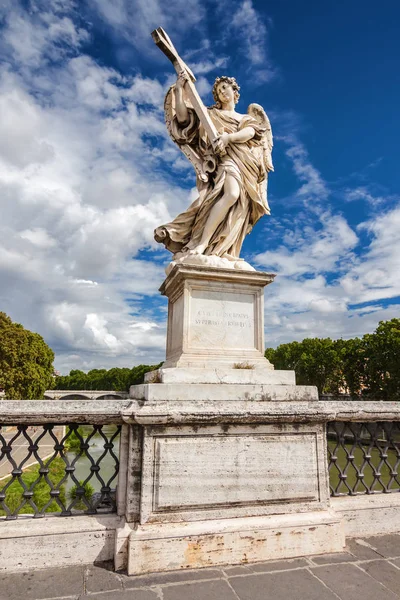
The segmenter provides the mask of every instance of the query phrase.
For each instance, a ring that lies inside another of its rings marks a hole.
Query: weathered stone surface
[[[326,464],[322,457],[325,444],[325,433],[321,425],[286,425],[234,425],[227,427],[216,425],[205,426],[153,427],[145,432],[143,450],[142,477],[141,522],[188,521],[289,512],[295,512],[326,508],[329,495],[325,475]]]
[[[395,593],[400,594],[400,570],[394,566],[383,560],[373,561],[360,565],[362,569],[372,577],[383,584],[387,588]]]
[[[9,423],[14,424],[19,422],[29,424],[55,423],[108,424],[117,424],[122,423],[121,413],[129,408],[133,412],[140,405],[129,399],[117,400],[104,400],[97,402],[90,400],[74,400],[54,401],[50,400],[1,401],[1,421],[4,425]]]
[[[97,561],[105,561],[113,559],[114,553],[115,530],[118,526],[120,519],[114,515],[104,515],[88,516],[81,516],[65,518],[45,517],[41,519],[24,519],[2,522],[0,528],[0,571],[24,571],[28,569],[38,569],[48,567],[59,567],[70,565],[90,564]]]
[[[314,432],[274,434],[269,431],[241,431],[235,430],[218,436],[216,431],[203,432],[199,437],[194,431],[178,432],[174,435],[157,436],[154,447],[155,475],[150,481],[154,492],[152,507],[154,512],[176,511],[195,509],[250,505],[288,500],[315,501],[319,499],[318,487],[317,454]]]
[[[346,564],[316,567],[312,569],[312,573],[321,580],[334,592],[341,598],[345,600],[398,600],[398,596],[386,588],[380,583],[371,577],[354,565]]]
[[[173,571],[165,573],[154,573],[149,575],[139,576],[132,576],[122,575],[120,576],[123,582],[124,588],[128,589],[142,587],[160,586],[168,584],[187,582],[202,581],[223,578],[223,572],[217,569],[201,569],[199,570],[191,569],[187,570]]]
[[[189,600],[237,600],[237,598],[227,582],[221,580],[219,581],[211,581],[199,583],[183,584],[185,585],[167,587],[163,589],[163,600]]]
[[[268,599],[279,600],[337,600],[337,597],[320,582],[307,571],[302,570],[277,573],[252,575],[247,577],[234,577],[229,580],[238,597],[242,600],[264,600]]]
[[[173,384],[154,383],[130,386],[130,397],[136,400],[142,400],[153,403],[162,401],[177,402],[206,401],[236,401],[259,402],[305,402],[318,401],[318,392],[316,386],[276,385],[242,384]]]
[[[392,563],[398,567],[400,570],[400,559],[394,559],[390,561]]]
[[[182,597],[186,600],[196,598],[196,594],[205,594],[207,600],[216,592],[218,600],[232,600],[232,590],[236,600],[267,600],[277,598],[281,600],[311,600],[315,598],[329,600],[324,594],[333,591],[318,579],[318,571],[327,567],[314,567],[314,576],[310,578],[310,562],[318,557],[306,558],[301,558],[242,565],[233,567],[225,566],[219,569],[182,570],[165,573],[154,573],[144,576],[128,576],[120,573],[116,576],[122,583],[124,589],[118,589],[101,592],[90,592],[84,584],[83,568],[77,567],[66,569],[42,569],[26,573],[10,574],[0,574],[0,600],[34,600],[82,600],[86,599],[105,600],[152,600],[165,598],[168,590],[173,600]],[[398,580],[400,573],[400,559],[386,559],[382,557],[377,560],[363,560],[357,563],[357,576],[374,585],[379,581],[389,591],[394,592],[396,599],[400,598],[400,586]],[[340,595],[336,589],[334,597],[340,600],[348,600],[349,593],[354,595],[354,569],[342,570],[343,564],[333,563],[329,566],[333,581],[340,578],[342,582]],[[358,538],[359,546],[368,549],[368,542]],[[209,586],[208,583],[217,583],[224,579],[228,587],[217,585]],[[361,587],[357,600],[364,598]]]
[[[162,368],[145,374],[145,383],[186,384],[256,384],[283,385],[295,385],[295,372],[288,370],[254,369],[248,368],[186,368],[182,367],[178,368]]]
[[[353,562],[357,560],[357,558],[351,554],[347,552],[340,552],[332,554],[326,554],[318,556],[313,556],[311,561],[317,565],[323,565],[335,563],[340,563]]]
[[[83,590],[84,567],[75,567],[52,569],[52,577],[45,577],[43,571],[23,571],[17,574],[0,574],[0,600],[39,600],[62,596],[71,596],[80,594]]]
[[[187,523],[155,524],[145,524],[134,529],[130,535],[128,574],[139,574],[149,572],[154,564],[161,570],[185,569],[251,563],[317,553],[339,551],[343,548],[344,540],[339,521],[327,511],[319,511],[308,513],[276,515],[268,517],[252,517]]]
[[[381,555],[371,548],[364,539],[360,538],[356,538],[352,539],[351,538],[346,540],[346,549],[358,560],[368,560],[381,558]]]
[[[310,563],[304,558],[294,558],[296,559],[291,559],[276,561],[268,561],[266,562],[249,564],[247,568],[248,568],[250,572],[257,573],[265,572],[284,571],[308,567]]]
[[[344,521],[346,534],[350,537],[355,536],[359,536],[361,531],[363,535],[380,535],[388,533],[400,532],[400,494],[396,493],[390,493],[388,494],[379,494],[358,496],[357,498],[351,497],[331,498],[331,504],[337,514],[342,516]]]
[[[141,402],[130,399],[121,400],[103,401],[99,403],[81,400],[73,401],[47,401],[37,400],[15,401],[1,401],[1,421],[5,424],[22,422],[27,424],[56,423],[72,423],[104,424],[121,423],[125,421],[144,423],[144,419],[151,414],[157,419],[162,416],[164,422],[179,422],[195,420],[213,422],[230,419],[234,422],[244,419],[243,423],[263,419],[275,421],[281,419],[285,422],[308,421],[325,422],[334,420],[359,422],[390,421],[400,421],[400,406],[398,402],[310,402],[298,402],[288,405],[268,402],[232,401],[226,404],[207,401],[185,402],[180,405],[167,402],[160,402],[157,407],[143,407]]]
[[[90,593],[114,590],[122,590],[122,582],[119,575],[112,571],[108,570],[103,567],[93,565],[87,568],[85,575],[86,591]]]
[[[126,422],[144,425],[223,424],[244,424],[267,423],[285,424],[290,423],[325,423],[332,419],[334,412],[329,410],[329,406],[321,408],[321,403],[313,401],[309,402],[272,402],[230,401],[226,402],[220,401],[199,401],[176,402],[161,401],[152,404],[146,402],[138,409],[133,411],[129,408],[123,412],[123,417]]]
[[[141,589],[139,590],[135,590],[134,595],[131,590],[125,591],[110,591],[112,592],[90,594],[87,598],[93,600],[158,600],[159,596],[156,591],[150,590],[145,590]],[[86,598],[86,595],[80,597],[80,600]]]
[[[189,265],[177,265],[168,276],[160,289],[161,293],[169,297],[166,360],[162,368],[177,367],[232,368],[239,363],[249,363],[255,368],[274,369],[264,356],[264,287],[273,281],[274,276],[266,273],[232,270]]]
[[[366,542],[379,553],[382,557],[391,557],[393,558],[400,557],[400,535],[383,535],[379,536],[375,536],[366,538]]]

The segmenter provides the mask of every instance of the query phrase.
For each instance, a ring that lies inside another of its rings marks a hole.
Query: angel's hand
[[[217,140],[215,149],[218,154],[225,154],[225,152],[226,148],[231,141],[231,135],[225,132],[219,136]]]
[[[179,89],[183,89],[186,83],[189,79],[189,77],[186,71],[182,70],[179,74],[177,79],[176,86]]]

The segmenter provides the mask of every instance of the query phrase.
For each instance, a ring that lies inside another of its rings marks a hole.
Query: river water
[[[97,473],[104,481],[106,485],[115,472],[116,461],[108,451],[99,464],[101,470]],[[80,456],[74,464],[75,467],[74,476],[78,481],[85,481],[90,474],[91,461],[85,456]],[[95,464],[105,451],[104,446],[105,441],[100,434],[95,434],[89,442],[89,452]],[[96,492],[100,492],[102,485],[94,472],[89,482]],[[116,426],[112,425],[103,425],[102,430],[109,440],[116,430]],[[120,437],[119,435],[113,440],[114,446],[112,450],[115,455],[119,458],[119,443]],[[93,430],[91,426],[81,426],[84,433],[83,437],[86,438]],[[73,480],[69,477],[65,485],[67,493],[75,485]],[[76,458],[76,454],[72,452],[66,453],[71,465]],[[110,485],[111,489],[115,489],[118,481],[118,476],[113,479]]]

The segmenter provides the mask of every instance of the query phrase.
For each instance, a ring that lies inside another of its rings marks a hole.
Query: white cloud
[[[153,239],[153,229],[189,204],[189,193],[167,182],[160,171],[161,160],[173,164],[180,152],[168,140],[161,109],[163,92],[160,82],[139,76],[127,78],[115,70],[100,66],[91,57],[65,52],[58,65],[47,65],[52,48],[64,40],[67,48],[75,48],[80,39],[64,32],[69,27],[62,15],[53,12],[47,26],[55,33],[45,42],[43,34],[45,16],[19,11],[17,20],[10,19],[5,29],[7,45],[2,44],[0,51],[10,57],[10,45],[26,34],[30,49],[26,56],[14,54],[12,69],[4,62],[0,72],[0,191],[2,199],[2,215],[0,226],[0,305],[13,319],[42,334],[57,353],[56,365],[63,371],[76,367],[107,366],[159,361],[164,354],[165,327],[157,325],[151,312],[142,305],[143,296],[156,294],[164,271],[154,263],[131,259],[144,247],[160,253]],[[157,138],[166,151],[160,156],[148,140],[149,135]]]
[[[186,33],[193,26],[200,26],[205,14],[205,4],[199,0],[171,0],[167,3],[162,0],[112,0],[94,0],[94,4],[103,20],[116,31],[117,35],[122,36],[143,52],[150,52],[155,55],[160,52],[155,47],[150,35],[151,31],[162,25],[174,40],[181,37],[182,32]]]
[[[15,320],[42,334],[57,352],[57,367],[61,370],[129,365],[141,362],[155,363],[163,358],[165,339],[165,304],[158,300],[158,288],[164,276],[162,262],[167,258],[153,240],[153,228],[183,210],[196,195],[195,190],[184,190],[163,175],[163,166],[187,174],[188,164],[167,136],[162,109],[165,86],[157,80],[140,75],[126,76],[80,53],[89,35],[78,19],[73,2],[49,1],[30,14],[9,2],[0,47],[4,61],[0,71],[0,189],[2,208],[0,227],[0,306]],[[344,216],[328,208],[330,189],[297,137],[285,136],[286,154],[300,183],[295,200],[304,207],[296,212],[296,218],[275,223],[282,240],[278,247],[259,254],[257,264],[268,270],[278,270],[278,278],[266,293],[267,344],[313,335],[353,336],[375,328],[378,319],[397,315],[397,306],[385,306],[383,302],[398,295],[400,208],[394,209],[370,219],[358,228],[350,225]],[[95,0],[101,13],[118,31],[139,45],[145,34],[150,48],[149,25],[167,13],[163,3]],[[234,25],[244,44],[249,38],[258,43],[250,58],[259,70],[270,67],[264,35],[266,31],[250,0],[235,5]],[[168,11],[167,28],[177,31],[180,23],[198,23],[205,8],[197,1],[173,3],[180,16],[174,23]],[[211,52],[204,61],[196,54],[199,93],[209,94],[211,85],[205,77],[215,56]],[[349,191],[347,200],[365,199],[370,203],[368,188]],[[159,304],[157,317],[143,299],[153,296]],[[140,259],[137,253],[145,248],[150,258]]]
[[[290,147],[285,152],[301,185],[294,195],[303,206],[302,210],[296,209],[296,219],[275,219],[275,228],[283,243],[254,257],[254,261],[265,270],[278,273],[275,282],[266,292],[266,329],[267,345],[273,345],[307,337],[355,337],[375,329],[379,320],[389,319],[398,316],[399,309],[400,285],[398,275],[400,271],[400,206],[398,201],[393,205],[394,196],[390,196],[392,208],[381,214],[375,213],[370,219],[352,227],[343,215],[334,212],[330,209],[331,193],[321,174],[312,163],[305,147],[294,134],[279,138]],[[357,188],[352,191],[348,190],[349,200],[361,199],[373,201],[373,196],[367,197],[367,188]],[[382,205],[387,204],[388,198],[382,198]]]
[[[344,193],[345,199],[350,202],[361,200],[367,202],[371,207],[378,208],[382,205],[387,202],[387,198],[383,196],[377,196],[371,193],[367,186],[358,186],[360,187],[346,189]]]
[[[327,198],[329,194],[328,188],[320,173],[310,161],[307,150],[294,134],[279,138],[289,146],[285,154],[291,159],[294,171],[302,184],[297,193],[297,195],[307,200],[322,200]]]
[[[239,5],[235,4],[226,5],[229,16],[228,22],[230,30],[234,32],[238,48],[243,48],[243,53],[252,69],[253,80],[259,84],[269,82],[277,73],[277,69],[273,65],[268,55],[268,29],[261,16],[254,7],[252,0],[243,0]]]
[[[42,66],[44,62],[59,60],[76,50],[90,38],[88,31],[74,23],[76,3],[67,1],[62,3],[51,0],[47,2],[30,3],[29,13],[17,2],[3,4],[3,12],[6,24],[2,32],[0,47],[4,50],[8,49],[10,58],[14,62],[18,63],[24,69],[31,67],[35,68]]]

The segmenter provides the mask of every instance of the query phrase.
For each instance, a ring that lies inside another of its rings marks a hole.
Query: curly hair
[[[217,88],[220,83],[223,82],[230,84],[234,91],[234,95],[235,105],[239,101],[240,95],[239,93],[240,87],[234,77],[223,76],[221,77],[216,77],[212,90],[213,97],[215,101],[215,108],[221,108],[221,103],[219,99],[218,94]]]

